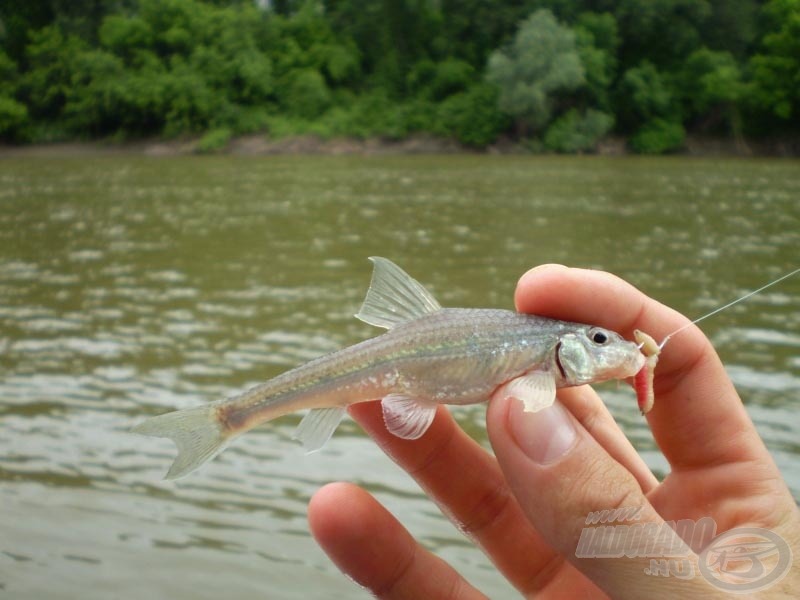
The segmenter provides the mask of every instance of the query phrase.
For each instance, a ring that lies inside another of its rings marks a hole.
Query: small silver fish
[[[136,433],[173,439],[179,452],[165,478],[172,479],[184,476],[215,456],[235,437],[268,420],[303,409],[312,409],[300,423],[295,434],[309,452],[322,448],[337,427],[349,404],[381,398],[384,421],[389,431],[403,439],[419,439],[429,427],[439,403],[462,405],[484,402],[497,393],[520,398],[526,411],[537,411],[554,403],[557,388],[633,376],[641,369],[646,359],[635,344],[604,328],[496,309],[443,309],[430,293],[400,268],[385,258],[371,257],[374,267],[371,284],[357,317],[364,322],[390,330],[384,334],[311,361],[229,399],[157,416],[132,428]]]

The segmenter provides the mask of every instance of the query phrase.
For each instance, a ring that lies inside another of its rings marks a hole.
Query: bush
[[[476,75],[474,67],[463,60],[452,58],[448,58],[438,63],[426,58],[416,63],[410,70],[406,78],[406,86],[409,92],[415,96],[436,101],[440,101],[455,93],[466,91],[475,79]]]
[[[430,87],[431,97],[435,100],[441,100],[452,94],[465,91],[474,79],[475,75],[475,71],[473,67],[464,61],[457,59],[449,58],[437,64]]]
[[[304,128],[299,124],[297,119],[290,118],[283,114],[278,115],[270,115],[267,119],[267,133],[270,138],[275,139],[279,139],[299,134]]]
[[[490,144],[496,140],[500,133],[509,127],[511,118],[499,110],[497,104],[498,89],[488,84],[482,83],[473,86],[468,91],[451,96],[438,106],[437,114],[438,118],[434,130],[438,134],[446,136],[453,136],[463,144],[474,147],[481,148]]]
[[[334,43],[322,44],[317,44],[312,48],[312,52],[322,54],[323,58],[319,60],[329,81],[334,84],[339,84],[353,81],[359,77],[360,73],[360,56],[357,47],[351,42],[347,44]]]
[[[103,47],[121,56],[130,56],[137,50],[151,47],[153,42],[153,33],[148,24],[143,19],[136,17],[126,17],[118,15],[110,15],[104,18],[99,30],[99,41]]]
[[[630,140],[631,148],[638,153],[647,154],[660,154],[677,150],[682,146],[685,140],[685,130],[680,123],[659,119],[655,119],[647,123],[634,134]]]
[[[226,147],[232,136],[231,130],[227,128],[218,128],[209,131],[202,136],[197,145],[197,151],[200,153],[211,153],[221,150]]]
[[[266,108],[233,104],[227,104],[220,111],[214,119],[212,124],[220,127],[228,127],[234,135],[242,134],[249,134],[267,130],[269,126],[269,114]]]
[[[741,72],[733,56],[728,52],[719,52],[703,47],[691,54],[687,59],[680,74],[682,81],[681,88],[687,96],[686,100],[692,114],[700,115],[719,105],[728,105],[738,101],[743,91]]]
[[[220,97],[207,83],[202,73],[198,73],[179,61],[175,61],[173,68],[164,79],[164,95],[165,107],[167,112],[164,133],[169,136],[173,136],[188,132],[200,131],[206,129],[224,106],[224,98]]]
[[[598,140],[608,132],[613,125],[614,120],[611,115],[596,110],[590,109],[581,115],[577,110],[572,109],[556,120],[548,129],[544,138],[544,145],[548,150],[567,153],[588,151],[594,148]]]
[[[289,82],[281,100],[283,107],[292,115],[306,119],[319,118],[331,104],[331,94],[322,75],[316,69],[304,69],[290,73]]]
[[[269,98],[273,92],[272,63],[267,55],[254,51],[250,51],[239,55],[232,59],[229,69],[235,80],[227,84],[221,91],[231,93],[232,97],[238,101],[254,104],[262,102]]]
[[[19,139],[26,124],[28,119],[28,112],[26,107],[22,104],[11,98],[4,96],[0,96],[0,137],[5,139],[14,140]]]
[[[350,131],[350,135],[363,138],[375,136],[380,136],[392,139],[402,138],[408,133],[406,120],[403,115],[403,106],[390,98],[385,91],[381,90],[366,94],[356,99],[349,107],[346,127]]]
[[[66,117],[70,128],[81,133],[103,134],[115,131],[119,126],[119,119],[126,113],[126,97],[131,91],[124,85],[124,69],[121,59],[103,50],[88,50],[78,54],[73,63],[71,78],[71,85],[66,92],[66,100],[62,114]]]
[[[663,74],[651,63],[643,60],[639,65],[626,71],[622,77],[619,88],[619,106],[616,113],[627,122],[620,124],[627,130],[635,129],[643,124],[659,119],[677,121],[674,97],[672,90]]]
[[[72,88],[72,76],[75,69],[75,61],[80,54],[88,49],[87,43],[82,39],[72,35],[64,36],[57,26],[49,26],[30,33],[30,41],[26,48],[27,70],[21,78],[21,86],[27,97],[27,105],[32,117],[53,121],[59,117],[67,96]]]
[[[120,84],[124,91],[123,106],[119,116],[122,130],[132,133],[137,136],[148,133],[161,132],[166,121],[167,105],[167,89],[169,74],[158,62],[152,62],[150,53],[143,53],[141,57],[145,67],[134,71],[127,70]]]

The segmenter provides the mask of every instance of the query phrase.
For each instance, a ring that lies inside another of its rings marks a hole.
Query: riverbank
[[[460,144],[453,140],[421,135],[411,136],[402,140],[338,138],[326,139],[310,135],[272,139],[262,134],[233,137],[225,146],[213,153],[247,156],[278,155],[389,155],[478,153],[493,154],[533,154],[532,148],[509,139],[502,139],[483,150],[477,150]],[[122,142],[106,141],[69,142],[23,145],[0,145],[0,158],[6,158],[91,156],[113,154],[152,156],[181,156],[201,153],[200,136],[170,140],[154,139]],[[709,156],[732,157],[739,156],[800,157],[800,139],[795,138],[747,140],[693,136],[688,136],[682,149],[674,154],[689,156]],[[631,154],[624,138],[612,137],[601,140],[594,154],[612,156]]]

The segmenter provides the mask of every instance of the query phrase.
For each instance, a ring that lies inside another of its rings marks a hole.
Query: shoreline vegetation
[[[0,143],[30,148],[34,155],[50,143],[171,154],[227,152],[247,154],[298,153],[528,152],[534,153],[799,155],[800,140],[800,0],[312,0],[44,0],[0,5]]]
[[[427,135],[413,135],[403,140],[339,138],[326,139],[312,135],[290,136],[274,139],[260,133],[231,137],[224,145],[211,149],[203,148],[201,135],[169,140],[155,138],[121,142],[112,140],[74,141],[15,145],[0,143],[0,158],[59,158],[116,155],[163,157],[199,155],[267,156],[278,155],[380,156],[470,154],[499,155],[554,155],[554,152],[537,152],[509,138],[501,139],[489,146],[479,149],[461,144],[452,139],[434,137]],[[690,135],[685,138],[683,146],[670,153],[677,156],[710,157],[766,157],[795,158],[800,156],[800,139],[784,138],[745,140],[694,136]],[[634,156],[624,138],[609,137],[598,141],[593,150],[582,154],[600,156]]]

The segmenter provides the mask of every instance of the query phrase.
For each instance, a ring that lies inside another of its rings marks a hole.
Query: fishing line
[[[800,268],[798,268],[770,282],[765,285],[742,296],[702,316],[679,328],[666,336],[658,346],[659,351],[664,347],[669,339],[680,332],[699,322],[741,302],[786,279],[800,272]]]

